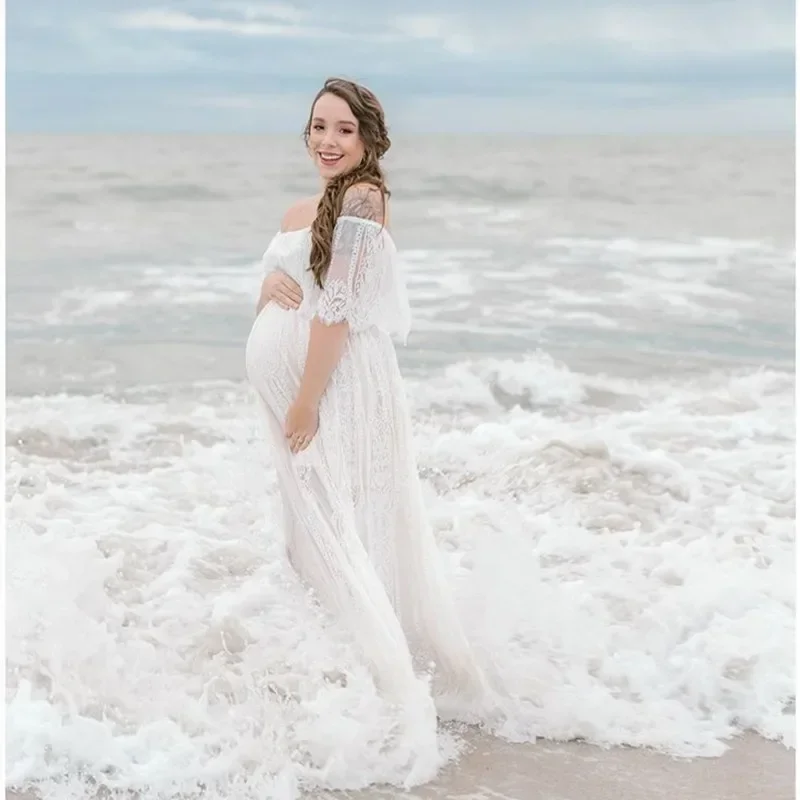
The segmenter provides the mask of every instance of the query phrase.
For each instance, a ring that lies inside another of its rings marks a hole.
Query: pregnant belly
[[[309,330],[308,322],[295,312],[283,309],[271,302],[261,312],[254,323],[247,341],[245,355],[246,374],[249,381],[275,413],[285,413],[295,396],[301,380],[307,354]]]

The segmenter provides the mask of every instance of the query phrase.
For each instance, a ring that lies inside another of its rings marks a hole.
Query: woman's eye
[[[318,131],[323,129],[323,126],[319,124],[317,124],[313,126],[314,131],[315,130]]]

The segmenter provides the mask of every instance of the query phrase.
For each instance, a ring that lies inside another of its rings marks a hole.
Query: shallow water
[[[724,738],[745,727],[793,745],[794,717],[783,713],[793,689],[794,541],[794,262],[791,140],[498,140],[398,142],[393,172],[394,232],[407,272],[417,326],[402,354],[427,502],[469,634],[478,646],[492,652],[510,685],[538,688],[540,711],[510,720],[498,734],[513,740],[578,737],[604,744],[648,745],[678,755],[714,755]],[[201,781],[225,797],[253,797],[270,786],[350,787],[403,780],[404,755],[384,748],[395,712],[382,703],[344,633],[313,608],[282,558],[276,486],[243,376],[243,350],[259,285],[259,258],[291,196],[315,190],[292,141],[260,139],[12,139],[9,144],[7,494],[8,542],[8,780],[12,785],[81,773],[104,783],[170,794]],[[440,731],[441,758],[458,753],[459,736]],[[325,679],[334,667],[349,676],[345,686]]]

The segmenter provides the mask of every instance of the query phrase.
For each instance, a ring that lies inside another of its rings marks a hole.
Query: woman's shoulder
[[[363,219],[378,223],[382,225],[387,222],[388,202],[382,190],[375,185],[367,182],[362,182],[349,187],[344,194],[340,216]]]
[[[379,187],[368,182],[362,182],[349,187],[344,194],[338,219],[359,220],[374,223],[380,228],[388,228],[390,219],[390,209],[388,198]],[[280,231],[285,233],[309,228],[314,222],[322,195],[318,194],[298,200],[287,209],[281,220]]]
[[[314,220],[321,195],[315,195],[309,197],[303,198],[295,202],[287,209],[282,218],[280,228],[282,232],[300,229],[310,226]]]
[[[346,191],[343,199],[339,219],[358,222],[373,223],[379,231],[386,232],[390,225],[391,211],[387,193],[377,186],[367,182],[362,182],[349,187]]]

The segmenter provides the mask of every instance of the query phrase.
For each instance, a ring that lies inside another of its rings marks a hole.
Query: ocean
[[[414,308],[414,332],[399,353],[414,416],[415,438],[429,512],[469,636],[494,657],[508,685],[537,682],[540,706],[537,719],[509,719],[496,734],[507,741],[570,740],[651,748],[676,756],[716,756],[743,730],[794,747],[794,280],[794,144],[792,138],[442,137],[398,138],[386,160],[393,201],[393,227]],[[243,353],[260,285],[260,258],[288,204],[318,188],[298,137],[102,136],[9,136],[7,156],[7,330],[6,467],[7,571],[7,783],[60,798],[86,797],[87,787],[131,789],[153,798],[204,791],[203,798],[295,798],[299,790],[342,789],[402,781],[403,754],[386,747],[394,713],[377,694],[346,634],[311,603],[283,558],[277,488],[244,373]],[[465,731],[444,725],[440,733],[441,763],[458,759]],[[348,676],[345,685],[325,679],[332,668]]]

